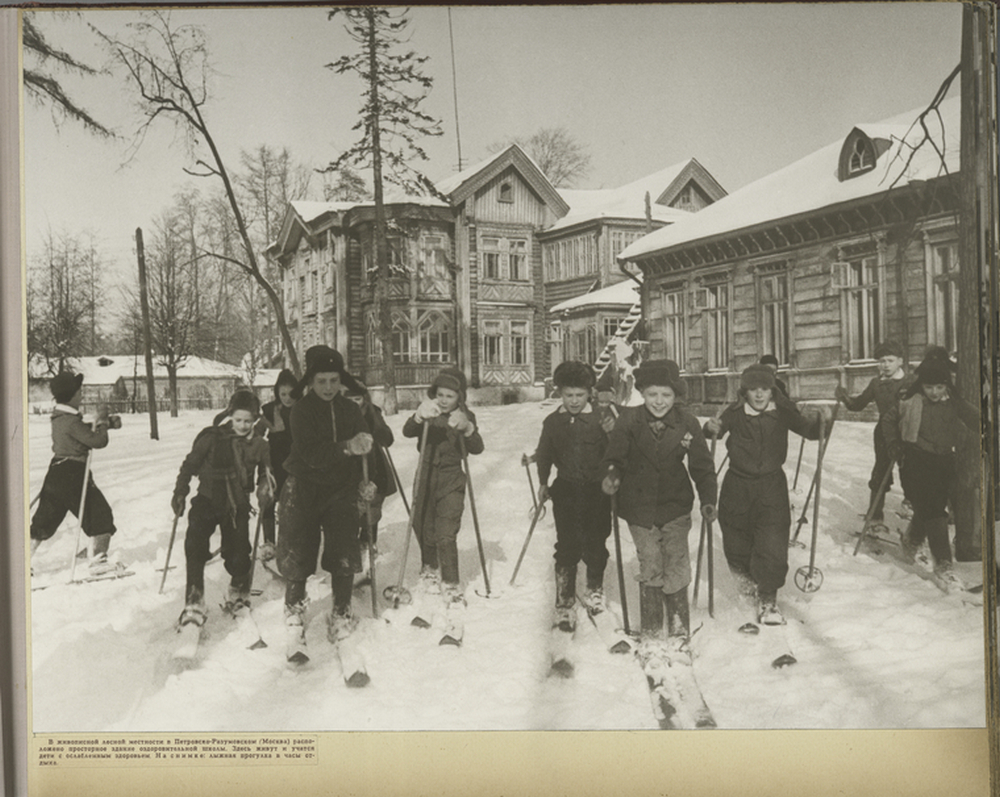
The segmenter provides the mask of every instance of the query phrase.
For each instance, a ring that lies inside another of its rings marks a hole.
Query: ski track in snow
[[[476,409],[487,450],[470,461],[492,595],[485,593],[468,501],[459,541],[460,568],[468,602],[463,647],[440,647],[438,630],[410,627],[411,607],[390,608],[379,596],[382,619],[372,619],[369,587],[355,589],[354,603],[371,684],[363,689],[346,688],[334,650],[326,638],[325,614],[330,604],[329,578],[322,570],[310,580],[307,638],[311,660],[299,669],[284,662],[283,583],[258,565],[255,575],[254,615],[268,647],[253,651],[219,609],[229,579],[218,559],[206,565],[206,600],[211,611],[197,662],[185,669],[169,659],[177,638],[172,627],[183,604],[185,515],[179,523],[164,594],[157,594],[173,516],[168,505],[178,469],[198,430],[212,421],[213,411],[159,417],[160,441],[151,441],[145,416],[126,416],[106,449],[94,452],[93,473],[116,513],[112,553],[137,574],[127,579],[68,585],[76,532],[73,517],[35,555],[35,572],[54,586],[30,594],[33,731],[219,731],[655,729],[644,677],[632,655],[610,655],[582,612],[576,633],[574,678],[549,678],[548,642],[554,592],[552,554],[555,534],[551,511],[538,523],[514,587],[507,584],[528,529],[531,500],[520,456],[535,448],[542,420],[555,406],[536,403]],[[816,565],[825,576],[820,590],[803,594],[793,584],[794,571],[810,562],[812,505],[798,539],[808,547],[790,549],[788,582],[778,597],[788,619],[787,637],[799,664],[778,671],[769,666],[776,653],[763,638],[739,635],[740,615],[715,526],[715,618],[707,614],[707,584],[703,581],[692,617],[696,677],[720,728],[895,728],[982,727],[985,721],[982,610],[940,592],[918,567],[900,568],[891,553],[852,555],[867,498],[871,460],[871,424],[838,422],[824,459]],[[387,498],[379,537],[383,555],[377,574],[379,591],[398,579],[407,516],[399,497]],[[51,454],[48,416],[29,419],[30,495],[37,495]],[[391,452],[410,499],[416,443],[400,435],[407,412],[387,419],[397,438]],[[621,526],[630,625],[638,625],[637,560],[626,525]],[[815,469],[816,444],[807,442],[793,502],[793,533]],[[612,540],[604,587],[612,607],[622,615]],[[413,588],[419,568],[419,548],[411,541],[404,585]],[[886,502],[892,532],[905,523],[894,516],[901,497],[897,484]],[[792,436],[786,468],[791,486],[799,446]],[[701,522],[696,507],[690,541],[694,560]],[[980,581],[979,564],[958,566],[968,581]],[[717,446],[717,464],[725,457],[725,445]]]

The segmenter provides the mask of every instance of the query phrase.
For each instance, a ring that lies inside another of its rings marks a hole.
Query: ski
[[[759,638],[773,669],[782,669],[796,664],[797,660],[788,641],[786,633],[786,620],[777,609],[771,617],[761,617],[757,607],[756,585],[750,580],[733,573],[737,583],[737,604],[750,619],[738,628],[739,633],[745,636]]]
[[[460,647],[463,641],[464,633],[464,625],[465,603],[464,599],[449,601],[444,610],[444,631],[439,641],[439,645]]]
[[[568,612],[557,610],[550,634],[550,664],[548,675],[563,678],[570,678],[574,675],[575,667],[573,660],[573,642],[576,624],[575,609]]]
[[[261,635],[260,630],[249,604],[240,600],[235,604],[225,604],[221,607],[223,612],[229,616],[235,621],[240,639],[246,643],[245,648],[252,650],[266,648],[267,644]]]
[[[186,606],[177,623],[176,627],[179,638],[171,657],[176,660],[193,660],[197,654],[203,629],[208,616],[202,606]]]
[[[77,585],[87,583],[93,583],[103,581],[109,581],[122,579],[136,575],[135,571],[128,570],[120,564],[114,571],[85,577],[68,582],[49,581],[48,583],[40,583],[31,587],[31,591],[40,591],[62,583]]]
[[[633,642],[620,627],[617,618],[610,609],[600,606],[586,606],[587,615],[595,627],[605,646],[610,653],[617,654],[624,654],[633,650]]]
[[[365,660],[358,647],[358,642],[355,632],[335,643],[335,654],[339,660],[345,684],[350,688],[361,688],[370,684],[370,678],[368,674]]]
[[[647,680],[654,715],[661,730],[700,729],[714,729],[718,725],[706,703],[695,678],[690,655],[658,640],[647,640],[639,646],[636,654]]]

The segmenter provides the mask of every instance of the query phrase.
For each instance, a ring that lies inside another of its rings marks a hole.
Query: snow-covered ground
[[[330,584],[322,571],[309,582],[309,664],[298,670],[284,662],[283,584],[258,566],[255,614],[268,648],[250,651],[218,610],[228,579],[218,560],[206,568],[207,601],[212,608],[199,666],[180,672],[170,665],[175,620],[183,605],[183,517],[163,595],[158,592],[172,518],[169,502],[178,467],[198,430],[212,421],[213,412],[188,412],[175,419],[160,416],[160,441],[150,441],[146,417],[126,416],[107,449],[95,452],[92,472],[114,509],[118,529],[111,550],[137,574],[124,580],[67,585],[76,531],[72,518],[34,557],[35,582],[56,580],[54,586],[30,593],[33,731],[128,731],[610,729],[656,728],[643,675],[634,658],[607,653],[589,622],[579,624],[577,676],[568,680],[548,678],[547,640],[553,600],[551,512],[538,525],[514,587],[507,584],[527,532],[531,500],[520,455],[534,450],[543,417],[554,407],[538,403],[476,409],[487,450],[470,460],[492,595],[486,599],[469,504],[459,539],[462,580],[469,584],[464,647],[438,647],[436,635],[410,626],[406,607],[390,609],[380,600],[384,620],[370,620],[370,591],[360,587],[354,596],[371,683],[365,689],[347,689],[324,632]],[[985,723],[983,609],[942,593],[915,568],[903,569],[889,556],[852,555],[871,464],[871,424],[838,422],[824,462],[816,565],[824,576],[820,590],[804,594],[790,577],[809,561],[809,549],[791,548],[789,582],[778,596],[789,619],[787,635],[799,664],[775,671],[761,639],[744,637],[716,528],[714,618],[708,617],[705,581],[692,616],[696,676],[721,728],[896,728],[981,727]],[[407,517],[400,499],[388,499],[379,539],[385,557],[378,572],[379,588],[397,580]],[[29,418],[31,496],[38,493],[49,458],[49,423],[46,415]],[[399,435],[405,414],[388,419],[398,439],[391,450],[404,484],[411,485],[416,459],[414,442]],[[637,561],[624,523],[622,543],[631,624],[638,622]],[[792,514],[798,518],[815,466],[817,443],[807,442]],[[605,591],[621,612],[612,542]],[[405,582],[412,587],[419,565],[416,546],[411,546]],[[898,486],[886,503],[892,526],[900,499]],[[787,467],[791,484],[799,440],[793,437]],[[693,560],[701,521],[696,511],[690,540]],[[981,581],[979,565],[961,565],[969,581]],[[809,544],[812,526],[805,524],[799,538]]]

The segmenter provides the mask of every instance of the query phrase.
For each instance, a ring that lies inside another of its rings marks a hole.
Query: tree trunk
[[[168,377],[168,388],[170,403],[170,416],[174,418],[178,417],[178,402],[177,375],[178,365],[171,359],[166,366]]]

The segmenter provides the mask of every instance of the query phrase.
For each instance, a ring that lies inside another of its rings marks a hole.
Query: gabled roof
[[[632,307],[639,299],[638,285],[632,279],[626,279],[610,286],[566,300],[552,307],[550,313],[559,313],[591,306],[608,305],[620,305],[624,307]]]
[[[878,159],[874,170],[842,181],[838,180],[838,166],[844,138],[746,186],[676,223],[653,232],[630,245],[619,256],[619,260],[632,260],[704,239],[720,238],[728,234],[882,194],[900,176],[899,186],[918,180],[929,180],[944,174],[941,162],[933,147],[925,144],[915,155],[906,172],[902,174],[912,148],[924,136],[921,127],[911,125],[923,109],[919,108],[873,124],[845,125],[845,135],[855,127],[870,137],[891,140],[891,146]],[[943,127],[932,116],[927,121],[935,144],[944,153],[947,170],[953,174],[959,167],[960,99],[955,97],[940,105]]]
[[[67,361],[67,368],[75,373],[82,373],[84,377],[83,385],[113,385],[120,377],[130,381],[136,374],[140,380],[146,377],[145,356],[126,354],[72,358]],[[178,378],[242,378],[242,372],[240,367],[200,357],[190,356],[178,369]],[[55,375],[48,370],[48,365],[43,358],[34,358],[28,365],[28,376],[34,379],[47,379]],[[168,375],[165,366],[159,364],[154,353],[153,362],[153,378],[166,379]]]
[[[541,199],[552,209],[556,216],[562,216],[569,210],[569,206],[552,185],[535,161],[516,144],[511,144],[505,149],[482,161],[438,182],[435,187],[442,195],[447,196],[453,206],[457,206],[488,182],[496,177],[509,167],[513,166]]]

